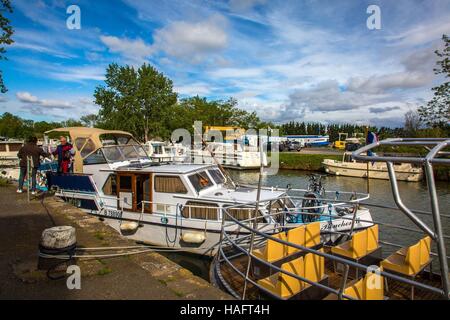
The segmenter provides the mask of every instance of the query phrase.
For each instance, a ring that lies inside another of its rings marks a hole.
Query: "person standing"
[[[58,173],[67,173],[69,172],[73,148],[72,144],[68,143],[66,137],[62,136],[60,138],[60,143],[57,147],[55,151],[53,153],[54,156],[57,156],[58,160]]]
[[[20,160],[19,164],[20,168],[19,186],[16,193],[22,193],[25,176],[30,173],[27,172],[29,167],[31,169],[31,177],[32,183],[31,188],[31,192],[33,195],[36,194],[36,178],[37,170],[40,164],[40,156],[44,157],[48,155],[43,149],[37,146],[37,138],[34,136],[30,136],[25,145],[20,148],[17,155]],[[30,159],[30,163],[28,163],[28,159]]]

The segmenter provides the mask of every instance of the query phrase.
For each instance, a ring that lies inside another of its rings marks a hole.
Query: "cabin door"
[[[118,208],[131,211],[136,211],[136,179],[134,174],[124,173],[119,173],[117,176],[117,184],[118,204]]]
[[[143,211],[148,213],[152,213],[152,203],[153,199],[152,188],[153,188],[152,183],[152,174],[135,174],[136,182],[136,209],[139,211]]]
[[[151,203],[153,199],[152,190],[152,183],[151,174],[119,173],[117,176],[118,193],[119,197],[119,207],[130,211],[141,212],[144,210],[144,212],[152,213],[152,208]]]

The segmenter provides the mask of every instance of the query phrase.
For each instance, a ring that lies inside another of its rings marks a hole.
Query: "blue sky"
[[[95,87],[103,83],[105,67],[112,62],[137,66],[147,61],[172,79],[180,97],[199,95],[214,99],[237,98],[241,108],[257,112],[262,119],[277,122],[298,121],[342,122],[394,126],[401,125],[405,111],[416,108],[431,98],[431,87],[443,81],[432,72],[436,59],[433,52],[442,45],[440,38],[443,33],[450,33],[450,0],[418,1],[405,0],[391,1],[258,0],[205,1],[155,0],[39,1],[13,0],[14,13],[10,16],[15,32],[15,44],[7,49],[8,60],[0,63],[9,92],[0,99],[0,112],[6,111],[34,120],[62,120],[96,112],[98,108],[91,100]],[[373,3],[381,8],[381,30],[370,30],[366,27],[367,7]],[[81,30],[69,30],[66,26],[67,6],[77,4],[81,10]]]

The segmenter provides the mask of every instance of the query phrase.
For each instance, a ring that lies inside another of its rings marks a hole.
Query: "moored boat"
[[[306,195],[307,203],[299,202],[288,194],[291,190],[265,188],[260,190],[260,205],[257,211],[252,204],[257,198],[258,191],[255,187],[237,186],[217,164],[155,164],[138,142],[128,132],[75,127],[52,130],[46,133],[67,134],[73,143],[75,150],[73,173],[59,174],[52,171],[47,172],[48,187],[56,191],[56,195],[76,205],[87,212],[102,219],[126,237],[149,244],[207,255],[214,255],[217,251],[224,222],[228,218],[223,213],[227,208],[234,218],[245,223],[256,215],[259,228],[270,233],[288,224],[292,226],[319,222],[325,235],[331,235],[332,230],[347,230],[350,226],[345,218],[357,216],[355,228],[364,228],[371,225],[371,216],[369,210],[351,204],[368,195],[347,193],[349,204],[337,199],[325,200]],[[245,232],[242,228],[233,226],[228,231],[234,234]],[[347,194],[341,192],[342,198]],[[307,188],[303,192],[311,192]]]
[[[343,154],[342,160],[325,159],[322,163],[327,173],[339,176],[344,176],[366,178],[389,180],[389,177],[386,163],[365,163],[354,160],[351,153],[347,152]],[[394,163],[397,179],[403,181],[417,182],[422,180],[423,176],[423,171],[421,167],[408,163]]]

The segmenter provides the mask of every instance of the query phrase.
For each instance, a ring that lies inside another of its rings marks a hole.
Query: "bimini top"
[[[131,136],[131,134],[127,132],[123,131],[115,130],[108,130],[96,128],[80,127],[67,127],[65,128],[59,128],[50,130],[45,132],[46,136],[47,135],[54,132],[68,132],[72,139],[75,137],[93,137],[97,136],[97,137],[103,134],[122,134]]]
[[[93,164],[93,160],[98,162],[100,156],[108,160],[112,160],[114,154],[120,161],[123,157],[122,149],[126,148],[131,155],[146,157],[147,155],[140,145],[129,132],[114,130],[107,130],[95,128],[79,127],[67,127],[65,128],[59,128],[47,131],[45,135],[53,133],[68,133],[75,150],[74,163],[75,172],[79,173],[83,173],[83,164]],[[139,150],[135,150],[134,146],[138,146]],[[100,149],[104,150],[100,153],[97,151]],[[122,157],[119,159],[119,153]]]

